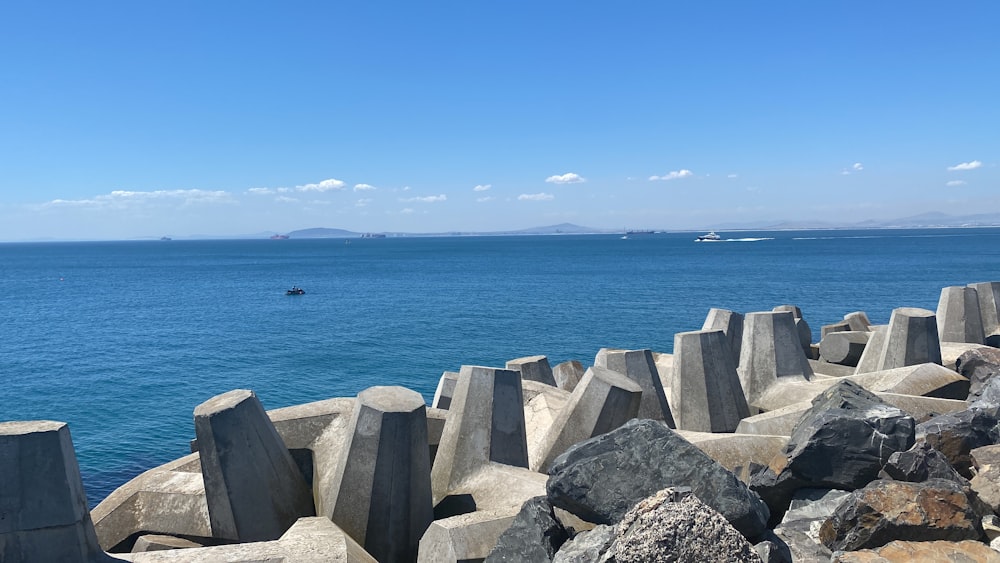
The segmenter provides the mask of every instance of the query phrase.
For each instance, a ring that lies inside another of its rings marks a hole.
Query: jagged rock
[[[760,559],[750,543],[717,512],[708,507],[693,495],[687,494],[675,503],[676,492],[669,488],[641,501],[628,512],[617,526],[616,538],[610,550],[614,553],[615,563],[636,563],[726,561],[736,563],[759,563]]]
[[[986,504],[996,513],[1000,508],[1000,445],[992,445],[974,449],[970,453],[970,457],[977,471],[975,476],[970,480],[971,489],[976,492],[980,500]]]
[[[1000,372],[1000,349],[990,348],[977,348],[961,354],[956,361],[956,371],[970,380],[970,387],[968,399],[970,402],[979,398],[987,382]]]
[[[553,558],[552,563],[604,563],[614,556],[608,552],[616,536],[615,526],[607,525],[599,525],[589,531],[579,533],[563,545]]]
[[[915,443],[908,451],[893,453],[879,474],[879,478],[887,478],[899,481],[914,482],[922,482],[932,478],[949,480],[968,487],[968,481],[957,472],[951,465],[948,458],[925,441]]]
[[[514,562],[530,562],[546,563],[550,562],[563,543],[568,540],[568,533],[554,516],[552,507],[545,497],[536,497],[525,502],[509,528],[500,537],[496,546],[486,558],[484,563]]]
[[[619,521],[636,503],[662,489],[673,486],[687,486],[706,504],[719,512],[745,536],[752,538],[763,533],[769,515],[766,505],[729,471],[671,430],[663,422],[633,419],[618,429],[575,445],[556,459],[550,469],[546,490],[551,503],[588,521],[600,524],[611,524]]]
[[[978,540],[982,535],[980,518],[962,487],[952,481],[932,479],[922,483],[911,483],[887,480],[877,480],[851,494],[820,528],[820,541],[831,550],[854,550],[878,547],[894,540],[909,540],[929,541],[938,540],[959,541],[969,539]]]
[[[835,489],[806,488],[797,490],[793,496],[782,521],[782,525],[798,520],[815,520],[824,521],[832,515],[836,509],[851,492]]]
[[[937,541],[893,541],[878,549],[849,552],[836,552],[830,563],[908,563],[930,561],[941,563],[1000,563],[1000,554],[978,541],[967,540],[959,542]]]
[[[758,556],[762,563],[792,563],[793,559],[787,545],[770,540],[766,540],[754,545],[754,550]]]
[[[947,457],[954,468],[964,477],[971,478],[971,461],[969,454],[972,449],[997,443],[1000,439],[1000,407],[985,408],[971,407],[965,410],[938,416],[918,425],[916,429],[916,438],[927,442]]]
[[[805,561],[809,562],[820,561],[826,562],[830,559],[832,552],[818,541],[818,532],[822,522],[817,520],[797,520],[781,524],[770,533],[773,537],[770,541],[776,540],[787,547],[793,562]]]
[[[897,408],[889,406],[872,393],[849,381],[841,381],[814,399],[810,408],[795,427],[787,445],[766,470],[755,474],[751,479],[751,486],[769,505],[773,524],[780,521],[794,491],[804,487],[854,490],[862,487],[875,478],[892,453],[908,449],[913,445],[915,420]]]

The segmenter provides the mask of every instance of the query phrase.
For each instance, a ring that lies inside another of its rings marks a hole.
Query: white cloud
[[[979,168],[983,166],[983,162],[976,160],[968,162],[964,162],[953,166],[947,167],[947,171],[962,171],[973,170]]]
[[[401,214],[410,214],[414,213],[414,209],[410,208],[405,208],[400,211]]]
[[[415,197],[403,199],[399,201],[406,202],[416,202],[431,203],[445,201],[447,200],[447,196],[444,194],[439,194],[441,195],[433,196]]]
[[[246,191],[252,194],[257,194],[264,195],[274,193],[271,189],[267,188],[251,188]]]
[[[360,183],[355,185],[353,189],[355,191],[363,191],[376,190],[376,187],[369,184],[364,183]]]
[[[478,192],[488,191],[492,187],[491,184],[487,184],[483,185],[476,185],[473,189],[473,191]]]
[[[542,192],[543,193],[531,194],[523,194],[519,195],[517,199],[523,201],[543,201],[550,200],[554,199],[554,195]]]
[[[64,206],[118,208],[154,203],[160,203],[188,205],[203,203],[235,203],[231,193],[220,190],[211,190],[189,189],[187,190],[166,190],[144,191],[117,190],[88,199],[72,200],[57,199],[43,204],[43,207],[51,207]]]
[[[476,201],[480,203],[487,202],[494,200],[495,198],[491,196],[487,196],[485,197],[481,197],[476,199]]]
[[[864,168],[862,164],[863,163],[857,162],[852,165],[852,169],[856,171],[860,171],[864,169]]]
[[[962,180],[954,180],[946,182],[946,186],[950,187],[954,187],[961,186],[967,184],[967,182]]]
[[[275,201],[283,203],[294,203],[299,201],[299,199],[293,197],[283,196],[279,196],[275,198]]]
[[[734,179],[739,177],[739,175],[734,173],[732,173],[727,175],[727,178]]]
[[[554,175],[545,179],[546,183],[560,184],[583,183],[586,179],[575,173],[570,172],[560,175]]]
[[[314,183],[298,186],[294,189],[298,191],[311,191],[324,192],[332,190],[341,190],[347,185],[343,181],[335,179],[327,179],[318,183]]]
[[[650,176],[649,179],[651,181],[659,181],[657,180],[668,181],[693,176],[693,172],[687,169],[683,169],[678,171],[672,171],[662,176]]]
[[[840,174],[843,175],[850,175],[851,173],[849,170],[845,169],[843,170],[842,170]]]
[[[362,198],[358,200],[357,201],[355,205],[357,207],[364,207],[370,204],[373,200],[374,199],[368,198]]]

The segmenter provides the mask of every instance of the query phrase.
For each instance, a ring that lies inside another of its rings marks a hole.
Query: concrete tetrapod
[[[741,419],[749,416],[749,408],[729,348],[727,335],[722,330],[703,330],[677,333],[674,339],[674,355],[670,389],[670,402],[678,429],[707,432],[734,432]]]
[[[434,408],[449,409],[459,375],[458,372],[444,371],[440,379],[431,404]]]
[[[639,411],[637,418],[664,421],[670,428],[674,428],[675,424],[651,350],[646,349],[638,350],[623,350],[601,349],[595,359],[595,366],[603,367],[623,374],[638,384],[643,390]]]
[[[559,413],[543,439],[538,455],[531,460],[531,470],[545,473],[553,460],[574,444],[615,429],[637,415],[642,394],[642,388],[624,375],[606,368],[595,366],[588,369],[567,404]]]
[[[401,387],[371,387],[359,393],[349,436],[337,468],[337,493],[333,500],[333,512],[326,515],[378,561],[416,561],[419,540],[433,519],[433,506],[431,501],[430,466],[427,432],[426,408],[420,393]]]
[[[116,561],[101,550],[87,507],[87,502],[68,426],[64,423],[51,421],[0,422],[0,561],[7,563],[32,563],[41,562],[84,563]]]
[[[969,284],[969,287],[976,289],[980,307],[981,319],[987,344],[994,347],[1000,347],[1000,282],[981,282]]]
[[[711,308],[702,326],[701,330],[722,330],[726,335],[729,343],[734,365],[738,365],[742,346],[744,318],[742,314],[723,309]]]
[[[194,409],[194,419],[213,537],[246,542],[276,540],[301,517],[313,516],[315,512],[311,492],[295,462],[255,394],[248,390],[235,390],[213,397]]]
[[[825,335],[820,342],[820,355],[825,361],[846,366],[856,367],[858,364],[871,336],[871,332],[863,331],[837,331]]]
[[[553,369],[553,374],[558,388],[571,392],[576,388],[583,376],[585,371],[580,361],[575,360],[571,360],[556,365]]]
[[[925,309],[906,307],[893,309],[885,338],[885,342],[879,357],[877,370],[885,370],[925,363],[942,364],[940,344],[935,313]]]
[[[974,287],[962,286],[950,286],[942,289],[936,313],[938,334],[941,342],[956,342],[982,344],[985,340],[980,304],[977,291]]]
[[[738,370],[742,387],[748,403],[752,404],[764,394],[766,390],[780,379],[809,380],[813,373],[803,350],[792,312],[754,312],[746,315],[744,323],[744,333]]]
[[[556,381],[546,355],[538,355],[515,359],[506,362],[505,368],[509,370],[519,371],[523,380],[535,381],[547,384],[552,386],[556,386]]]
[[[458,382],[431,472],[431,481],[435,505],[465,479],[490,462],[494,462],[528,468],[527,444],[520,371],[478,366],[462,366]]]
[[[880,358],[885,347],[886,337],[888,330],[888,325],[880,325],[872,327],[868,342],[864,348],[855,370],[855,374],[861,374],[879,371],[879,364]]]

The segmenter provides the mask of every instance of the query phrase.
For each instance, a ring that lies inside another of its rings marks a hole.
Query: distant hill
[[[741,223],[731,222],[707,227],[713,230],[799,230],[822,229],[868,229],[891,228],[926,228],[987,227],[1000,226],[1000,213],[990,213],[955,216],[939,212],[929,212],[912,216],[885,220],[868,220],[857,222],[835,222],[817,221],[805,219],[772,221],[768,222],[761,221]]]
[[[287,234],[289,238],[355,238],[360,236],[360,233],[350,231],[341,229],[327,228],[309,228],[289,232]]]

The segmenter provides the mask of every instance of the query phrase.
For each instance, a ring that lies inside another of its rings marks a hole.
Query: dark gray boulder
[[[518,562],[533,563],[549,563],[562,545],[569,539],[569,535],[553,514],[553,510],[546,497],[539,496],[526,501],[508,529],[500,537],[495,547],[486,558],[484,563]]]
[[[553,505],[568,511],[587,521],[602,524],[616,523],[638,502],[667,487],[689,487],[700,500],[721,514],[746,537],[755,538],[765,531],[769,514],[767,506],[732,473],[659,421],[633,419],[612,432],[578,443],[556,459],[550,469],[547,485],[548,498]]]
[[[981,518],[963,488],[955,482],[937,479],[932,479],[921,483],[912,483],[888,480],[876,480],[864,488],[853,492],[820,528],[820,540],[828,549],[850,551],[879,547],[891,541],[979,540],[983,534],[980,522]]]
[[[766,540],[754,545],[754,549],[762,563],[793,563],[792,555],[787,545],[779,541]]]
[[[786,447],[767,468],[751,476],[751,488],[767,502],[771,512],[771,524],[776,525],[781,519],[795,490],[806,487],[854,490],[864,486],[875,478],[892,453],[909,449],[914,443],[915,420],[899,409],[885,403],[872,393],[849,381],[842,381],[817,396],[794,429]]]
[[[565,543],[556,554],[551,563],[588,563],[611,562],[614,558],[608,551],[616,536],[616,527],[609,525],[599,525],[589,531],[581,532]]]
[[[962,375],[970,380],[969,401],[973,401],[981,395],[983,388],[989,380],[993,379],[996,374],[1000,372],[1000,349],[988,348],[977,348],[963,353],[957,358],[955,371]]]
[[[968,486],[968,481],[953,468],[947,457],[925,441],[916,442],[908,451],[893,453],[886,464],[880,472],[878,477],[909,482],[922,482],[933,478],[949,480],[957,483],[962,486]]]
[[[947,457],[952,466],[964,477],[972,478],[970,453],[972,449],[1000,442],[1000,407],[987,407],[972,406],[968,409],[937,416],[916,426],[916,439],[925,441]]]

